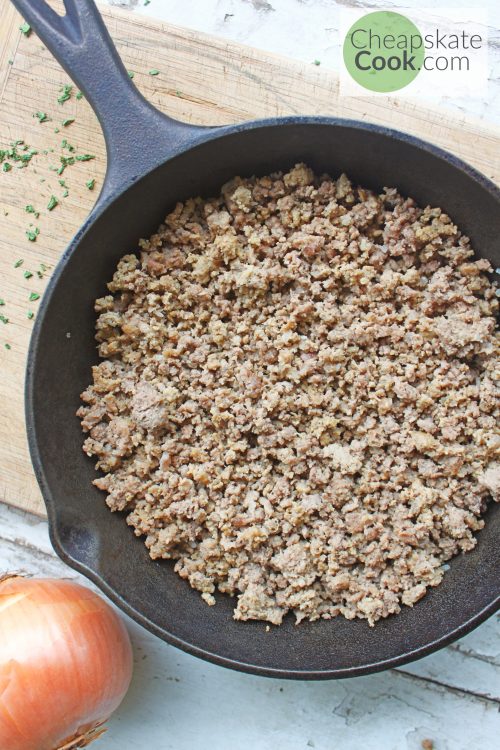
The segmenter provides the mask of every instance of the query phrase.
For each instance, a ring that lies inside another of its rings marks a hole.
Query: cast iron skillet
[[[30,449],[37,477],[47,506],[52,544],[63,560],[90,578],[124,611],[155,634],[186,651],[225,666],[264,675],[301,679],[345,677],[377,671],[422,657],[470,631],[499,607],[500,548],[496,537],[500,519],[499,508],[491,508],[475,551],[454,559],[443,583],[415,606],[370,628],[365,621],[347,621],[343,618],[295,626],[290,616],[281,627],[266,633],[264,622],[237,623],[231,618],[234,601],[221,595],[212,609],[174,573],[170,562],[152,562],[142,541],[135,538],[121,515],[109,513],[102,493],[90,484],[95,475],[93,462],[83,454],[79,420],[75,417],[81,391],[91,382],[91,365],[96,362],[93,301],[104,293],[120,256],[136,249],[138,238],[150,236],[176,201],[192,196],[216,194],[223,183],[235,175],[265,174],[303,160],[317,171],[336,175],[345,170],[353,180],[370,187],[396,186],[419,201],[443,207],[471,238],[478,254],[500,265],[500,192],[490,181],[453,156],[411,136],[374,125],[327,117],[289,117],[216,128],[200,128],[178,122],[155,110],[135,89],[91,0],[65,0],[66,16],[60,18],[41,0],[13,0],[15,4],[87,97],[102,123],[108,151],[108,172],[98,203],[61,258],[41,304],[32,337],[27,371],[26,410]]]

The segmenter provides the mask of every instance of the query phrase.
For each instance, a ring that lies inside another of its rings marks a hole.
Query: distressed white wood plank
[[[457,688],[462,688],[479,695],[496,700],[500,703],[500,663],[497,657],[481,655],[475,647],[475,642],[481,638],[482,629],[479,628],[468,636],[470,646],[462,646],[463,640],[451,646],[401,668],[405,673],[432,680],[441,684]],[[500,631],[498,614],[483,626],[488,633],[491,644],[496,643],[498,648]]]
[[[433,739],[437,750],[496,750],[499,724],[498,703],[488,698],[499,694],[500,672],[497,662],[499,622],[493,618],[454,646],[404,668],[368,677],[334,682],[296,683],[240,674],[208,664],[168,646],[125,617],[133,640],[135,653],[135,672],[132,688],[123,705],[110,722],[108,734],[100,741],[101,750],[131,750],[152,747],[156,750],[193,750],[212,745],[219,750],[237,750],[248,747],[260,750],[296,750],[303,748],[358,750],[363,746],[371,750],[419,750],[423,738]],[[60,561],[52,552],[45,521],[0,504],[0,570],[19,570],[41,576],[64,576],[90,584]],[[449,684],[449,688],[428,682],[428,678]],[[488,696],[483,698],[468,691]]]
[[[160,19],[297,59],[309,63],[319,58],[322,67],[338,71],[341,64],[341,44],[339,38],[339,10],[344,7],[357,8],[368,13],[374,10],[394,10],[412,15],[412,10],[436,8],[436,3],[426,0],[319,0],[189,0],[153,0],[147,4],[142,0],[104,0],[112,5],[125,7],[153,18]],[[487,44],[489,73],[488,96],[448,96],[445,91],[430,90],[422,102],[446,107],[453,116],[467,115],[476,117],[484,122],[500,124],[500,78],[498,74],[500,63],[500,46],[498,42],[498,30],[500,26],[500,5],[497,0],[481,0],[480,4],[472,0],[455,0],[441,3],[442,8],[467,9],[478,6],[487,10],[487,25],[480,31]]]
[[[111,732],[103,749],[114,750],[148,746],[153,739],[154,747],[179,750],[213,746],[220,750],[231,750],[248,747],[260,750],[297,750],[314,746],[317,750],[343,749],[396,750],[421,748],[421,741],[426,738],[434,739],[436,750],[493,750],[498,722],[497,706],[422,684],[395,672],[342,681],[309,683],[287,682],[238,674],[207,664],[193,664],[193,659],[166,649],[156,652],[152,660],[149,654],[150,643],[147,636],[133,633],[138,653],[147,658],[138,660],[134,685],[117,717],[111,723]],[[148,728],[146,732],[137,719],[145,721]],[[144,692],[145,683],[153,687]]]

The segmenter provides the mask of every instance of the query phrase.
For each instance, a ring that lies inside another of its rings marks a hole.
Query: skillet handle
[[[60,16],[43,0],[11,0],[16,7],[87,98],[98,118],[104,133],[108,160],[104,185],[95,208],[100,207],[110,198],[169,157],[192,145],[208,128],[180,122],[163,114],[146,100],[131,81],[93,0],[64,0],[66,15]]]

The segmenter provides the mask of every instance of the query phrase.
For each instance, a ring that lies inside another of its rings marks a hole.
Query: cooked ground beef
[[[81,395],[85,405],[78,412],[88,436],[83,447],[104,475],[94,481],[112,510],[127,511],[127,521],[144,540],[152,558],[175,558],[175,570],[212,605],[215,590],[237,596],[236,620],[261,619],[278,625],[289,610],[300,620],[334,617],[365,618],[371,623],[417,601],[443,578],[446,560],[474,547],[488,499],[500,497],[499,358],[500,339],[495,320],[499,304],[486,260],[473,260],[469,242],[440,208],[421,208],[391,188],[379,194],[352,185],[346,175],[317,177],[301,163],[286,174],[230,181],[215,199],[180,202],[151,239],[140,241],[140,254],[122,257],[106,296],[96,302],[100,363],[93,369],[93,384]]]

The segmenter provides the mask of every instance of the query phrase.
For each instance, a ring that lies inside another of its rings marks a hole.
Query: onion
[[[132,650],[125,626],[112,608],[92,591],[68,580],[45,579],[41,580],[11,576],[0,579],[0,749],[5,750],[58,750],[82,747],[104,731],[98,729],[122,701],[130,683],[132,672]]]

